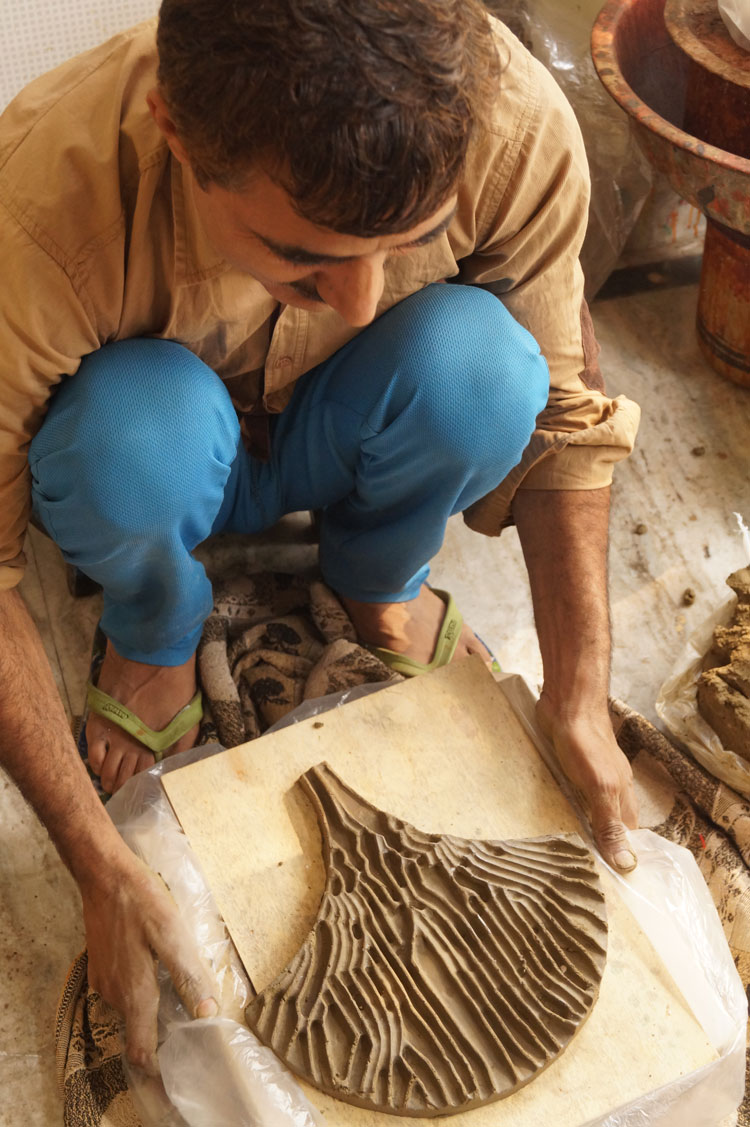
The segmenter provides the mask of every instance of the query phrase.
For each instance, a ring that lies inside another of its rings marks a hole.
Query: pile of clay
[[[737,596],[737,603],[733,618],[728,626],[717,628],[714,632],[714,643],[707,660],[710,667],[698,678],[697,693],[698,707],[701,714],[719,737],[725,750],[731,750],[750,762],[750,567],[735,571],[726,581]]]

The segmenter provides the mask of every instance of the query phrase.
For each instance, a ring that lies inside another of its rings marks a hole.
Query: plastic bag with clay
[[[574,109],[584,138],[591,173],[592,189],[588,229],[580,258],[586,279],[586,294],[589,299],[597,292],[614,268],[650,190],[653,178],[652,170],[633,137],[627,116],[606,93],[594,69],[590,52],[591,27],[604,0],[586,0],[578,4],[562,3],[558,0],[486,0],[487,7],[510,28],[553,75]]]
[[[750,799],[750,763],[723,745],[722,741],[698,711],[697,700],[697,680],[703,669],[706,654],[711,648],[714,629],[730,622],[735,600],[731,599],[719,607],[691,636],[678,658],[672,674],[661,686],[655,704],[656,711],[668,730],[695,758],[708,771],[746,798]]]
[[[302,1127],[320,1127],[320,1121],[295,1080],[241,1022],[251,991],[199,866],[161,786],[160,775],[222,751],[215,745],[181,754],[130,780],[109,803],[110,814],[126,840],[164,878],[196,940],[196,946],[217,977],[222,1018],[190,1022],[166,973],[160,969],[161,994],[159,1060],[162,1080],[151,1080],[126,1068],[131,1092],[144,1127]],[[584,1127],[715,1127],[738,1107],[744,1089],[746,998],[710,896],[692,856],[684,849],[645,830],[630,835],[640,860],[637,870],[624,879],[613,872],[622,896],[664,962],[720,1056],[716,1062]],[[552,753],[534,723],[533,697],[520,678],[505,678],[506,693],[546,761],[567,791]],[[280,724],[294,723],[386,686],[367,686],[304,704]]]
[[[745,50],[750,50],[750,5],[747,0],[718,0],[719,11],[722,19],[734,41]]]
[[[713,645],[713,634],[716,627],[728,625],[737,600],[733,597],[717,607],[713,614],[692,634],[676,662],[673,673],[661,687],[655,705],[657,713],[671,734],[680,741],[704,768],[746,798],[750,799],[750,763],[732,750],[725,747],[720,738],[699,712],[697,701],[697,683],[704,666],[705,658]],[[750,531],[739,512],[735,514],[743,547],[743,559],[737,563],[742,568],[750,557]]]

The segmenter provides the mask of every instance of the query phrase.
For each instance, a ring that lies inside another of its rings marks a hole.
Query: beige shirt
[[[10,588],[20,580],[24,563],[22,547],[30,509],[28,446],[42,422],[49,394],[63,377],[75,374],[82,357],[109,341],[146,335],[178,340],[213,368],[227,384],[240,416],[262,397],[269,412],[283,410],[297,378],[337,350],[357,332],[330,309],[312,313],[277,304],[256,280],[225,263],[207,242],[193,207],[190,184],[147,111],[146,94],[155,84],[156,56],[153,20],[79,56],[25,88],[0,118],[0,245],[2,249],[2,299],[0,303],[0,588]],[[631,451],[638,423],[638,408],[624,397],[610,399],[596,386],[598,369],[586,363],[582,326],[582,277],[577,258],[587,221],[589,181],[584,149],[573,113],[553,80],[504,27],[495,22],[504,66],[493,124],[473,143],[460,188],[457,212],[447,232],[428,246],[388,260],[380,312],[431,282],[443,279],[479,284],[497,293],[512,315],[535,336],[549,364],[553,389],[521,463],[500,486],[464,515],[472,528],[496,535],[507,522],[515,489],[589,489],[609,484],[613,463]]]

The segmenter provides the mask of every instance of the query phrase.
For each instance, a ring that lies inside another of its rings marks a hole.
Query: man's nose
[[[349,324],[356,327],[365,326],[373,320],[384,288],[384,270],[385,252],[363,257],[325,269],[318,274],[316,281],[319,296]]]

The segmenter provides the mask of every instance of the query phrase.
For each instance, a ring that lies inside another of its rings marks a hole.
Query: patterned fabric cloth
[[[256,737],[301,702],[366,682],[388,680],[391,672],[355,641],[354,629],[339,602],[322,583],[275,573],[261,573],[216,588],[214,612],[206,623],[199,652],[199,670],[207,706],[200,742],[218,741],[227,748]],[[642,717],[620,702],[612,701],[611,710],[618,741],[633,765],[644,825],[691,850],[711,891],[743,983],[750,986],[750,803],[711,776]],[[65,1127],[140,1127],[121,1066],[117,1018],[87,985],[85,952],[73,965],[60,1003],[56,1033],[59,1077],[65,1104]],[[739,1127],[750,1127],[750,1098],[747,1094],[738,1117]]]
[[[338,599],[323,582],[280,573],[266,572],[239,577],[215,588],[213,612],[206,621],[198,653],[199,676],[204,695],[205,714],[198,743],[217,742],[228,748],[255,738],[303,702],[365,683],[399,679],[372,653],[357,643],[355,629]]]
[[[140,1127],[141,1122],[134,1108],[123,1070],[118,1018],[98,994],[87,987],[87,955],[85,950],[72,965],[59,1003],[55,1033],[57,1052],[57,1079],[64,1101],[64,1127]]]

